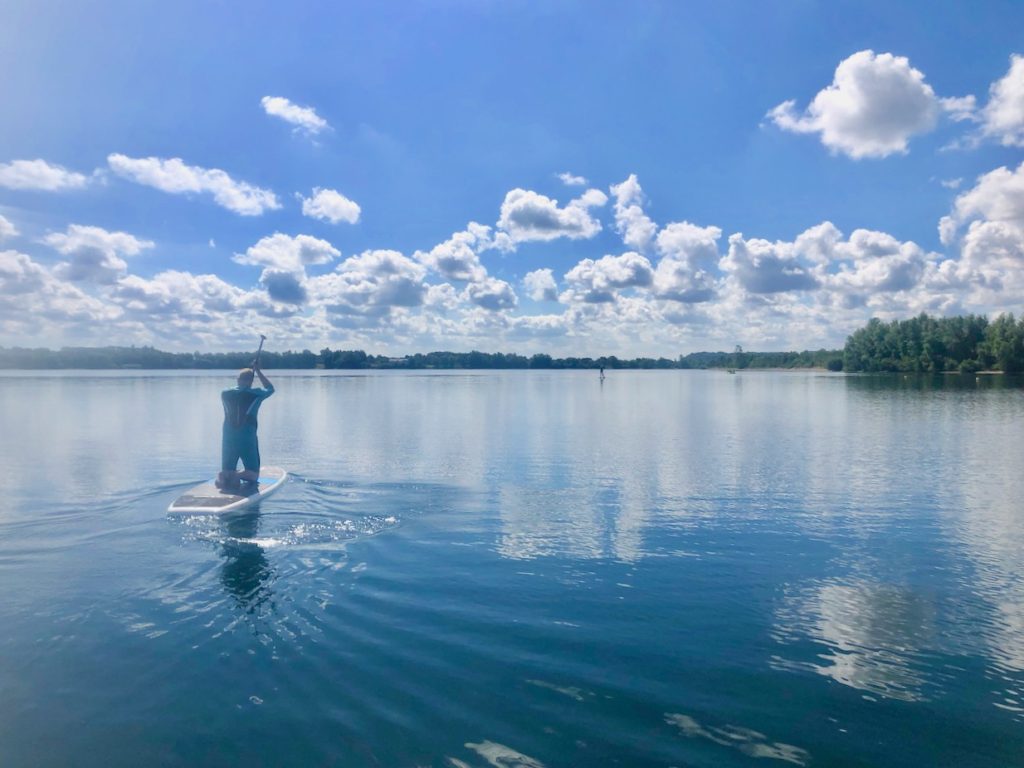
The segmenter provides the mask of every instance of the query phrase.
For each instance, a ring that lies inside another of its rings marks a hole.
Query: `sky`
[[[0,4],[0,346],[147,345],[174,351],[242,350],[268,335],[267,349],[354,349],[393,355],[436,350],[670,357],[701,350],[835,348],[871,318],[1024,312],[1024,4],[1017,2],[592,2],[493,0],[416,2],[32,2]]]

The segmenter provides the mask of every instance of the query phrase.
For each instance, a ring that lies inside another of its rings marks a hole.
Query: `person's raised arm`
[[[257,364],[254,371],[258,377],[263,388],[270,392],[274,392],[274,388],[272,384],[264,374],[262,370]]]

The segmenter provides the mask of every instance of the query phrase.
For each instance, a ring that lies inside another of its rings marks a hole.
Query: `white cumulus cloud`
[[[171,194],[210,194],[218,205],[241,215],[251,216],[260,215],[267,210],[277,209],[281,207],[274,192],[247,183],[234,180],[223,170],[189,166],[179,158],[164,159],[155,157],[132,158],[116,153],[108,156],[108,164],[115,173],[134,182],[152,187]]]
[[[951,214],[940,221],[940,234],[945,244],[960,247],[960,258],[942,264],[935,277],[936,281],[963,294],[966,290],[974,293],[969,297],[977,306],[1004,307],[1008,298],[1019,304],[1019,297],[1024,294],[1024,162],[1014,170],[1002,166],[979,177],[975,186],[957,196]],[[957,242],[958,233],[966,223],[968,229]]]
[[[305,266],[324,264],[340,256],[340,252],[327,241],[307,235],[290,236],[282,233],[276,233],[260,240],[243,254],[235,254],[232,260],[241,264],[265,267],[259,281],[273,301],[291,305],[304,304],[308,298]]]
[[[70,259],[58,266],[57,273],[65,279],[72,281],[86,281],[110,284],[126,273],[127,264],[123,257],[132,257],[155,245],[152,241],[142,240],[124,232],[111,232],[99,227],[71,224],[65,233],[52,233],[44,238],[44,242]]]
[[[719,256],[717,243],[722,234],[722,230],[714,226],[703,227],[684,221],[670,223],[659,233],[656,242],[658,250],[664,257],[686,262],[696,268],[711,268],[717,263]]]
[[[589,182],[585,177],[573,174],[569,172],[562,172],[557,174],[557,178],[564,184],[567,186],[584,186]]]
[[[5,217],[0,214],[0,241],[16,236],[18,232],[14,224]]]
[[[957,196],[953,212],[940,223],[940,231],[944,242],[950,242],[958,226],[972,219],[980,218],[985,220],[1006,222],[1014,226],[1024,227],[1024,161],[1013,171],[1004,166],[980,176],[973,188]]]
[[[320,117],[313,108],[296,105],[287,98],[276,96],[264,96],[261,100],[261,104],[266,114],[279,118],[292,125],[295,129],[311,135],[315,135],[329,128],[327,121]]]
[[[589,303],[602,303],[615,301],[618,291],[624,289],[651,286],[653,279],[653,269],[647,258],[636,252],[627,252],[619,256],[607,255],[597,260],[584,259],[566,273],[565,278],[570,287],[565,296],[569,300],[577,300]]]
[[[848,241],[836,243],[834,257],[839,269],[820,278],[826,288],[841,295],[845,306],[854,307],[867,305],[880,294],[905,292],[915,288],[921,282],[929,262],[929,256],[913,242],[902,242],[888,233],[859,229],[853,232]]]
[[[509,334],[512,338],[533,340],[559,337],[567,335],[570,330],[571,321],[568,315],[529,315],[512,318]]]
[[[990,91],[990,98],[981,115],[983,134],[996,139],[1006,146],[1024,147],[1024,57],[1014,54],[1011,58],[1010,69],[1003,78],[992,84]]]
[[[7,163],[0,163],[0,187],[24,190],[59,191],[84,188],[90,179],[83,174],[71,171],[59,165],[51,164],[41,159],[34,160],[17,160]]]
[[[786,101],[770,111],[767,116],[780,128],[791,132],[820,134],[821,142],[832,151],[844,153],[854,158],[884,157],[897,153],[905,153],[910,137],[930,131],[935,125],[943,106],[919,70],[912,67],[906,57],[864,50],[853,54],[838,65],[832,84],[818,93],[803,114],[797,111],[794,100]],[[962,106],[954,100],[950,109],[955,112]]]
[[[118,281],[112,292],[112,298],[127,314],[144,320],[159,317],[172,320],[212,324],[219,323],[223,315],[243,307],[250,298],[246,292],[214,275],[198,275],[176,270],[170,270],[159,273],[150,279],[129,275]]]
[[[0,296],[9,296],[30,293],[38,290],[45,284],[49,277],[47,271],[26,255],[12,250],[0,251]]]
[[[308,292],[305,284],[306,280],[305,271],[291,271],[268,267],[260,275],[259,283],[266,291],[271,300],[282,304],[299,305],[306,303],[308,299]]]
[[[480,262],[478,253],[496,246],[492,238],[490,228],[475,222],[470,222],[465,231],[455,233],[447,240],[437,245],[428,252],[419,251],[414,254],[416,259],[445,278],[451,280],[474,282],[484,279],[488,273]]]
[[[306,266],[327,263],[340,256],[340,252],[327,241],[307,235],[290,236],[282,233],[275,233],[260,239],[255,245],[248,248],[244,254],[235,254],[233,260],[240,264],[261,266],[290,271],[300,271]]]
[[[361,214],[361,209],[359,205],[336,190],[318,187],[313,189],[312,198],[299,197],[302,201],[302,211],[305,216],[328,221],[333,224],[343,222],[354,224],[358,222]]]
[[[769,294],[793,291],[809,290],[817,287],[818,282],[809,268],[798,259],[792,243],[778,242],[773,243],[762,239],[745,240],[742,234],[737,233],[729,236],[729,249],[727,255],[720,260],[720,268],[731,276],[748,292],[754,294]]]
[[[496,311],[516,308],[518,299],[512,286],[506,281],[491,277],[486,277],[480,281],[469,284],[466,289],[466,296],[473,303],[487,310]]]
[[[523,283],[528,297],[535,301],[558,301],[558,288],[551,269],[547,268],[542,268],[526,273],[523,278]]]
[[[713,226],[703,227],[685,221],[669,223],[657,236],[656,245],[662,256],[656,268],[653,281],[653,293],[660,298],[685,303],[695,303],[709,301],[715,295],[717,279],[717,267],[720,257],[717,244],[722,234],[721,229]]]
[[[0,255],[0,296],[16,296],[18,300],[0,301],[0,331],[22,339],[49,333],[62,334],[69,327],[92,329],[101,328],[109,335],[109,323],[120,316],[120,310],[103,300],[90,296],[75,285],[58,277],[26,255],[15,251],[2,251]]]
[[[311,278],[308,283],[313,301],[324,306],[333,324],[339,327],[359,327],[368,323],[374,326],[395,309],[419,307],[425,302],[428,289],[424,282],[426,271],[424,266],[396,251],[388,250],[369,250],[345,260],[331,273]]]
[[[424,298],[424,305],[432,310],[443,313],[453,310],[459,305],[459,298],[458,293],[454,287],[449,282],[427,286]]]
[[[609,188],[614,198],[614,206],[616,229],[622,237],[626,246],[639,251],[645,251],[657,232],[657,225],[644,213],[643,206],[645,199],[636,175],[632,174],[624,181]]]
[[[598,189],[590,189],[561,209],[556,200],[535,192],[517,188],[507,193],[500,210],[499,228],[508,234],[515,243],[531,241],[548,241],[564,237],[572,239],[586,239],[595,236],[601,229],[601,223],[590,215],[589,208],[603,206],[607,201],[607,196]]]

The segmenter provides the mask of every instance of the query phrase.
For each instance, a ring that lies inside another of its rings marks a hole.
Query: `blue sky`
[[[5,5],[0,35],[0,341],[4,345],[147,343],[166,349],[243,349],[264,332],[277,348],[361,348],[383,354],[437,349],[671,356],[700,349],[835,347],[871,317],[1021,311],[1024,301],[1024,59],[1024,7],[1017,3],[777,3],[444,2],[279,4],[26,2]]]

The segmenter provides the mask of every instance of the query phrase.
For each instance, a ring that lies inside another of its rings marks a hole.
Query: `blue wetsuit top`
[[[223,391],[221,397],[224,410],[224,427],[237,429],[246,426],[256,427],[258,410],[262,402],[274,393],[274,389],[272,385],[267,389],[234,387]]]

